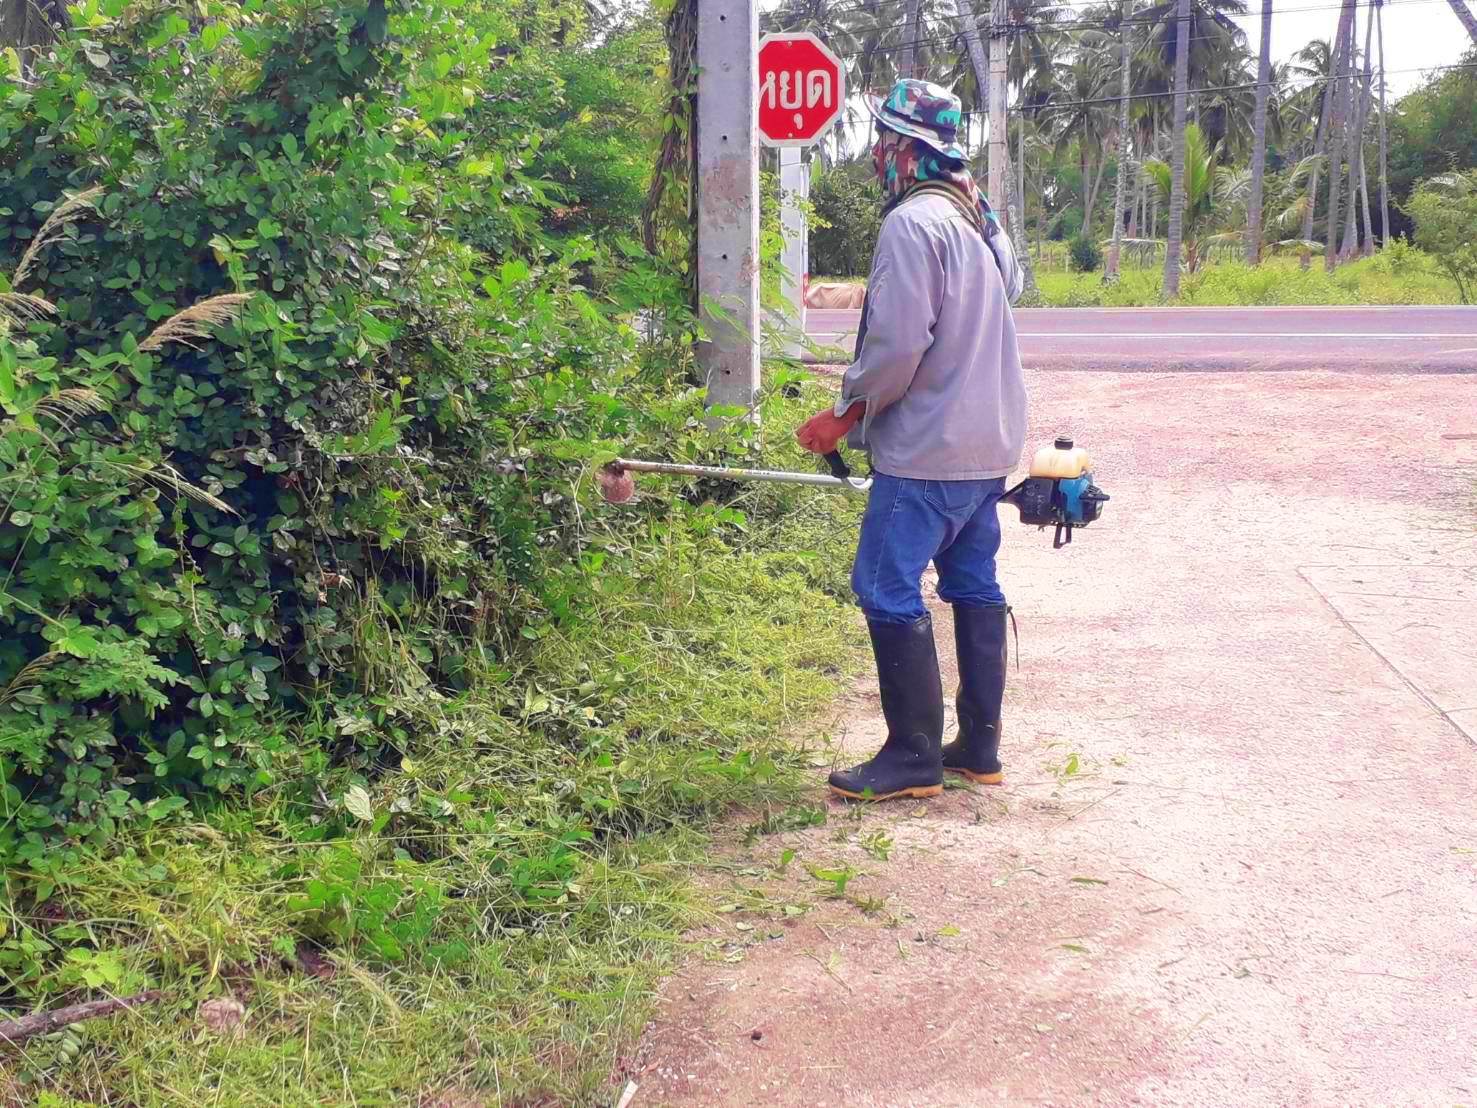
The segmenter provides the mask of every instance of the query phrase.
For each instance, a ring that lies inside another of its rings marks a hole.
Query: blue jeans
[[[1002,539],[996,506],[1005,488],[1005,479],[949,481],[906,479],[876,473],[861,527],[860,541],[852,575],[852,587],[868,620],[890,623],[912,623],[926,614],[919,584],[930,560],[938,567],[940,597],[951,604],[980,607],[1005,605],[1005,598],[996,580],[995,559]]]

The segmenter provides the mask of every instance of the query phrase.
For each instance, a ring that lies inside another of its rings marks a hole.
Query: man
[[[1014,252],[969,173],[956,137],[961,115],[959,98],[933,83],[904,79],[882,100],[866,97],[880,134],[871,154],[888,202],[873,261],[855,352],[836,405],[810,419],[795,434],[804,447],[821,454],[834,449],[842,436],[870,453],[874,476],[851,582],[868,621],[888,736],[878,755],[856,767],[830,774],[830,787],[844,797],[878,800],[939,795],[946,769],[987,785],[1001,782],[1000,737],[1008,609],[994,570],[1001,538],[996,505],[1023,449],[1026,399],[1010,301],[1019,294],[1020,278]],[[959,678],[957,738],[943,746],[943,699],[931,618],[922,600],[920,580],[931,560],[939,572],[939,595],[953,606]]]

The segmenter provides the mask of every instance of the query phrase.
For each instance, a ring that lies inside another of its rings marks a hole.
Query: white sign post
[[[802,151],[820,141],[841,115],[845,104],[845,66],[819,38],[806,32],[767,35],[759,44],[757,113],[761,140],[765,145],[779,148],[781,227],[786,240],[781,262],[786,270],[781,289],[790,310],[788,323],[797,336],[786,343],[786,355],[800,357],[806,317],[804,297],[808,274],[808,231],[801,203],[809,197],[809,170]]]
[[[786,355],[799,359],[803,351],[801,339],[805,335],[806,317],[805,292],[809,270],[808,259],[808,229],[802,202],[809,198],[809,167],[804,161],[802,149],[797,147],[780,148],[780,218],[785,242],[782,257],[782,295],[790,310],[787,323],[796,336],[786,341]]]

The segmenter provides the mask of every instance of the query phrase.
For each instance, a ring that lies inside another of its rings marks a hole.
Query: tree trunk
[[[1327,224],[1325,240],[1325,269],[1330,273],[1336,268],[1337,238],[1342,212],[1341,208],[1345,138],[1346,103],[1348,99],[1346,76],[1352,65],[1353,20],[1356,8],[1356,0],[1344,0],[1340,18],[1340,29],[1338,37],[1343,47],[1335,54],[1331,84],[1335,90],[1333,101],[1334,114],[1330,124],[1330,150],[1328,184]]]
[[[1174,86],[1174,107],[1172,141],[1172,168],[1170,204],[1162,294],[1171,299],[1179,296],[1182,240],[1185,202],[1185,151],[1188,80],[1190,0],[1178,0],[1176,8],[1176,56]]]
[[[1026,116],[1023,94],[1019,118],[1017,140],[1017,156],[1016,167],[1018,174],[1018,189],[1017,194],[1021,208],[1021,217],[1024,222],[1028,218],[1026,210],[1027,197],[1026,186],[1025,140]]]
[[[1330,119],[1333,113],[1334,93],[1339,58],[1343,45],[1344,22],[1341,15],[1339,25],[1339,33],[1334,42],[1331,54],[1331,70],[1329,79],[1325,85],[1323,103],[1315,138],[1313,153],[1315,158],[1324,153],[1327,143]],[[1301,237],[1304,242],[1311,241],[1317,203],[1320,166],[1316,161],[1310,175],[1307,209],[1304,218]],[[1306,271],[1310,266],[1310,252],[1305,248],[1301,257],[1301,268]]]
[[[1358,38],[1356,30],[1351,58],[1349,82],[1349,119],[1352,124],[1348,145],[1349,184],[1348,189],[1348,204],[1342,244],[1338,256],[1340,263],[1350,261],[1358,250],[1358,231],[1356,213],[1359,195],[1359,181],[1362,170],[1363,140],[1368,87],[1367,80],[1356,85],[1353,75],[1353,67],[1358,55]],[[1365,75],[1367,79],[1373,20],[1373,6],[1369,5],[1364,47]]]
[[[1373,33],[1374,7],[1371,3],[1366,28],[1363,85],[1359,115],[1358,142],[1358,161],[1359,191],[1363,223],[1362,253],[1366,256],[1372,255],[1374,250],[1365,151],[1365,139],[1372,102],[1373,82]]]
[[[1082,234],[1086,237],[1090,237],[1091,216],[1094,211],[1100,195],[1101,184],[1105,173],[1107,161],[1105,154],[1093,175],[1092,187],[1087,196]]]
[[[1245,260],[1250,267],[1260,264],[1262,245],[1262,216],[1266,146],[1266,123],[1270,84],[1270,52],[1273,0],[1263,0],[1258,80],[1254,119],[1254,141],[1251,192],[1248,204],[1248,222],[1245,247]]]
[[[1379,134],[1380,160],[1379,167],[1382,222],[1381,223],[1381,246],[1387,244],[1390,238],[1387,154],[1386,111],[1386,85],[1382,12],[1384,0],[1375,0],[1377,30],[1379,40],[1380,103]]]
[[[1028,240],[1025,231],[1023,206],[1025,201],[1024,192],[1017,199],[1015,187],[1015,177],[1007,161],[1004,177],[1006,184],[1006,204],[1008,223],[1008,232],[1022,270],[1023,281],[1020,304],[1033,304],[1039,300],[1039,293],[1034,274],[1034,266],[1030,257]]]
[[[1474,46],[1477,46],[1477,18],[1472,13],[1463,0],[1449,0],[1450,5],[1465,28],[1471,39]]]
[[[921,0],[905,0],[903,31],[903,37],[899,51],[897,72],[899,77],[914,77],[916,73],[916,51],[920,38],[920,18]]]
[[[39,49],[55,41],[58,32],[71,26],[65,0],[0,0],[0,49],[12,47],[16,49],[23,80],[29,76],[34,59]]]
[[[1124,216],[1125,193],[1130,160],[1129,99],[1131,90],[1130,79],[1130,39],[1127,21],[1128,13],[1127,0],[1120,3],[1121,75],[1121,95],[1119,117],[1118,161],[1115,184],[1112,241],[1105,271],[1105,279],[1116,279],[1119,272]]]

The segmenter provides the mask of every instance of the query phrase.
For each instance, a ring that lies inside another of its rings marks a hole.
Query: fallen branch
[[[151,990],[129,997],[92,1001],[34,1014],[0,1023],[0,1042],[19,1044],[39,1035],[47,1034],[72,1024],[109,1015],[118,1011],[156,1002],[164,996],[160,990]]]

